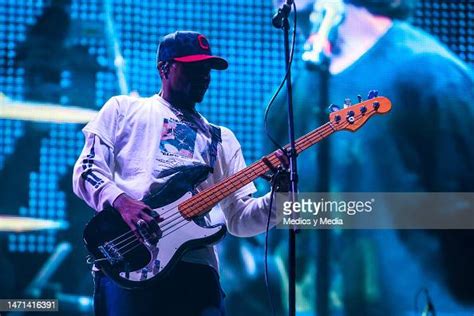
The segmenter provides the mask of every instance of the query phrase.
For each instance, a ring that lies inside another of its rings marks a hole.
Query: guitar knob
[[[380,108],[380,103],[378,102],[374,102],[373,105],[374,109],[377,110],[378,110],[379,106]]]
[[[362,106],[360,109],[360,111],[362,114],[363,116],[367,111],[367,107],[366,106]]]
[[[368,99],[372,99],[377,97],[378,95],[378,91],[376,90],[370,90],[368,94],[367,100]]]
[[[346,108],[352,105],[352,102],[350,98],[346,98],[344,101],[344,108]]]
[[[358,101],[358,103],[361,103],[362,101],[362,97],[359,93],[359,95],[357,95]]]
[[[336,112],[340,110],[340,107],[338,105],[332,104],[328,107],[328,109],[332,114],[332,112]]]
[[[348,112],[347,115],[347,121],[352,124],[353,122],[354,124],[355,119],[354,115],[355,116],[354,110],[353,112],[352,110]]]

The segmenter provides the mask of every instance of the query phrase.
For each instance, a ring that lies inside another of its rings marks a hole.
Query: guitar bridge
[[[98,248],[108,262],[112,265],[116,265],[124,260],[124,259],[122,255],[118,250],[114,244],[108,242],[103,245],[98,247]]]

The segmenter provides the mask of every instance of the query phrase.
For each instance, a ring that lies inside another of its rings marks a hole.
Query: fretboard
[[[276,168],[281,164],[280,160],[277,155],[277,150],[268,155],[220,182],[198,193],[178,206],[179,210],[184,217],[189,218],[201,215],[207,212],[218,203],[222,200],[246,185],[250,183],[270,170],[270,168],[263,160],[266,158],[270,164]],[[296,140],[296,152],[299,153],[303,151],[330,135],[335,131],[329,122]],[[290,147],[286,144],[285,149]]]

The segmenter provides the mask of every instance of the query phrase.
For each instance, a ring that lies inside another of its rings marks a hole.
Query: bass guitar
[[[171,178],[162,189],[144,202],[153,209],[152,216],[155,218],[160,217],[160,222],[156,221],[155,225],[139,225],[135,231],[131,230],[119,213],[112,208],[98,212],[86,226],[83,234],[85,245],[97,267],[123,288],[142,288],[160,279],[168,272],[187,250],[215,243],[225,235],[226,230],[225,225],[205,226],[201,217],[219,202],[231,194],[269,171],[272,166],[276,167],[280,166],[280,159],[275,151],[222,181],[193,195],[194,188],[207,177],[209,171],[202,168],[193,168]],[[391,103],[386,97],[376,97],[330,113],[328,122],[297,140],[296,145],[297,154],[301,152],[337,131],[345,130],[356,131],[373,115],[386,113],[391,110]]]

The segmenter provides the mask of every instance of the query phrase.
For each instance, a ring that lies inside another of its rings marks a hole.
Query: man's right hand
[[[117,197],[113,203],[113,207],[120,213],[123,219],[127,224],[133,231],[137,229],[137,223],[141,220],[145,221],[149,225],[153,226],[156,225],[156,221],[160,221],[159,217],[154,219],[151,215],[152,209],[148,206],[142,202],[134,199],[123,193]]]

